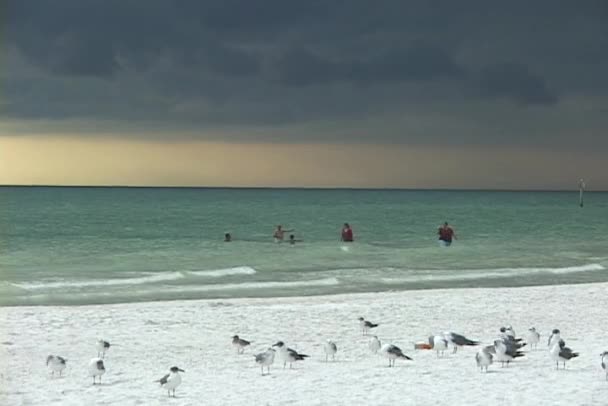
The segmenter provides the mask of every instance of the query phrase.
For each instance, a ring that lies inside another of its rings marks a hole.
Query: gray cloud
[[[552,104],[557,103],[558,99],[557,95],[549,88],[545,80],[540,76],[531,72],[528,67],[519,64],[509,63],[499,63],[483,68],[480,74],[479,81],[480,90],[483,94],[491,97],[506,98],[522,104]]]
[[[6,6],[7,21],[2,76],[4,100],[0,120],[20,121],[25,129],[41,122],[82,133],[101,128],[133,128],[143,132],[161,127],[175,136],[210,133],[250,139],[281,139],[290,143],[309,140],[423,143],[505,143],[505,139],[555,144],[556,138],[569,139],[554,128],[566,128],[596,144],[607,126],[602,110],[608,107],[608,59],[608,8],[603,1],[574,2],[522,1],[494,4],[481,1],[414,0],[370,2],[361,0],[311,1],[271,0],[260,2],[244,0],[193,1],[68,0],[54,1],[11,0]],[[547,128],[539,127],[539,120],[554,120]]]

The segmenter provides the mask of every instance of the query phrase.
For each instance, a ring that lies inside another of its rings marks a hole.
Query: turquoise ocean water
[[[587,193],[584,209],[578,206],[578,192],[494,192],[458,191],[231,189],[0,187],[0,305],[81,304],[203,298],[258,297],[437,288],[516,286],[608,281],[608,193]],[[449,249],[438,246],[435,230],[444,220],[453,224],[459,238]],[[296,238],[304,240],[294,246],[274,243],[271,237],[276,223],[295,230]],[[354,227],[356,242],[348,245],[339,241],[339,231],[345,221]],[[223,243],[224,232],[231,232],[234,242]]]

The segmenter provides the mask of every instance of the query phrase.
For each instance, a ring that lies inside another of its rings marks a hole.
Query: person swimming
[[[449,226],[448,222],[445,222],[443,226],[439,227],[438,232],[439,237],[439,241],[445,246],[450,246],[452,242],[453,239],[457,239],[454,230]]]
[[[353,242],[354,240],[353,231],[349,224],[350,223],[344,223],[341,233],[341,240],[344,242]]]
[[[232,240],[231,234],[229,233],[225,233],[225,237],[224,242],[231,242]]]
[[[301,242],[304,240],[295,239],[295,235],[293,234],[292,233],[289,237],[289,242],[291,245],[295,245],[296,242]]]
[[[273,235],[275,242],[281,242],[284,240],[284,236],[286,232],[290,232],[295,231],[292,229],[286,230],[282,228],[282,225],[277,225]]]

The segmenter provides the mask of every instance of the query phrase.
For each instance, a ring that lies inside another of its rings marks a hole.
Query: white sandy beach
[[[608,405],[608,384],[600,367],[600,353],[608,348],[607,284],[518,288],[433,290],[315,297],[160,302],[74,307],[0,307],[0,405],[91,405],[95,404],[140,405],[474,405]],[[479,373],[474,360],[475,348],[467,348],[438,360],[432,351],[414,351],[412,342],[425,340],[430,332],[455,331],[488,344],[498,335],[499,326],[511,324],[519,335],[524,335],[528,327],[535,326],[542,334],[539,349],[516,361],[508,368],[492,365],[489,373]],[[284,369],[276,361],[269,376],[262,377],[252,355],[278,341],[312,356],[294,370]],[[398,360],[396,368],[387,368],[387,361],[369,353],[367,347],[368,338],[360,334],[357,319],[360,315],[381,324],[375,332],[383,342],[393,342],[415,359],[412,363]],[[547,335],[552,328],[560,328],[568,346],[582,355],[569,363],[567,370],[556,371],[546,349]],[[94,386],[86,371],[87,362],[96,355],[95,344],[97,338],[104,338],[113,344],[105,360],[107,371],[100,386]],[[174,400],[155,383],[173,364],[186,370]],[[68,358],[68,366],[62,378],[52,377],[45,367],[45,359],[50,353]],[[338,361],[326,363],[322,344],[328,337],[338,344]],[[242,355],[237,355],[229,342],[235,333],[254,342]]]

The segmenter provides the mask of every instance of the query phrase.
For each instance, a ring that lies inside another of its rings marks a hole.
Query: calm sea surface
[[[585,208],[578,207],[578,192],[516,192],[241,189],[87,188],[0,187],[0,305],[61,304],[81,304],[204,298],[280,296],[434,288],[513,286],[608,281],[608,193],[586,193]],[[454,226],[459,239],[449,248],[439,247],[435,230],[445,220]],[[273,243],[272,232],[277,223],[293,230],[300,242],[295,245]],[[339,242],[339,231],[345,221],[354,227],[356,242],[349,244]],[[223,243],[223,234],[231,232],[234,242]]]

